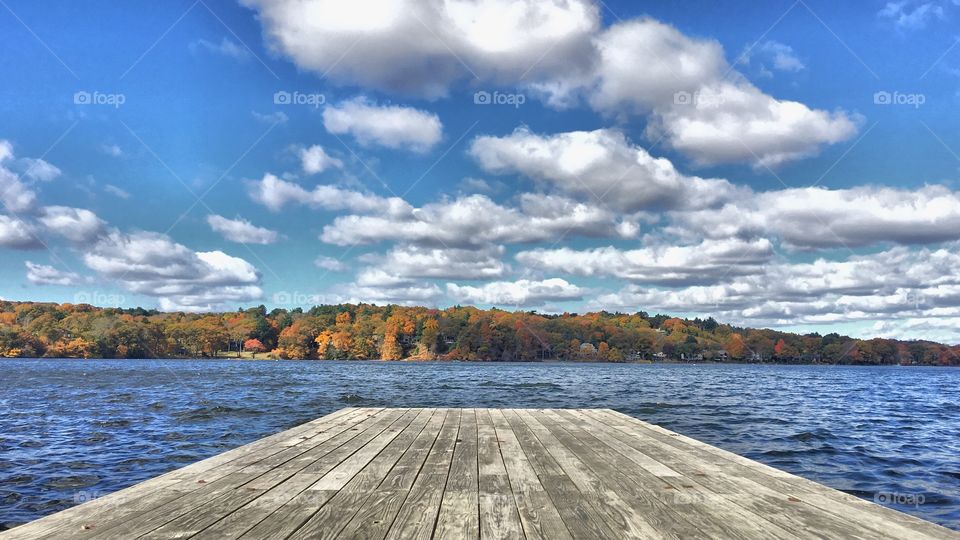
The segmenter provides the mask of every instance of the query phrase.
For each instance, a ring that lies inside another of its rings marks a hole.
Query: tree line
[[[188,358],[226,356],[265,357],[280,359],[363,360],[576,361],[632,362],[657,361],[713,362],[775,362],[782,363],[960,365],[960,348],[927,341],[905,341],[881,338],[862,340],[835,334],[797,334],[767,329],[739,328],[710,319],[684,319],[641,312],[630,314],[605,312],[553,315],[458,306],[440,310],[422,307],[359,305],[325,305],[306,310],[267,309],[263,305],[224,313],[163,313],[156,310],[101,308],[88,305],[0,301],[0,356],[32,358]]]

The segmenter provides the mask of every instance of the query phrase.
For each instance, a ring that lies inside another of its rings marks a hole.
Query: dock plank
[[[959,539],[959,533],[810,481],[609,409],[437,409],[348,408],[0,534],[0,540],[50,538],[109,539],[249,538],[258,539],[342,538],[371,540],[419,538],[547,539],[598,538],[731,538],[740,539],[855,538]]]

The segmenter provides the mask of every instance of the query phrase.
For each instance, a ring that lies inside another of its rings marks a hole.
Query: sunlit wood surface
[[[1,534],[1,538],[361,538],[547,538],[734,538],[747,539],[798,538],[960,538],[960,534],[750,460],[608,409],[445,409],[349,408]]]

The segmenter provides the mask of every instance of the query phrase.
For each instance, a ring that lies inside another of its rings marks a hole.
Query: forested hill
[[[308,311],[276,309],[269,312],[262,306],[232,312],[203,314],[163,313],[154,310],[101,308],[83,304],[59,304],[1,301],[0,306],[0,355],[9,357],[146,358],[230,356],[325,359],[529,361],[544,360],[627,362],[634,361],[691,361],[874,364],[960,365],[960,347],[929,342],[882,339],[860,340],[834,334],[799,335],[766,329],[738,328],[709,319],[679,319],[662,315],[605,313],[551,315],[460,307],[439,310],[420,307],[357,305],[318,306]]]

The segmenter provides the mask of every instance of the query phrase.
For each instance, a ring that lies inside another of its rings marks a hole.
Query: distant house
[[[751,354],[749,358],[751,362],[763,362],[764,360],[763,356],[761,353],[755,352],[751,352]]]
[[[726,351],[722,350],[715,353],[714,358],[715,361],[726,361],[729,359],[729,355]]]
[[[661,352],[657,352],[652,355],[655,361],[656,360],[662,361],[667,359],[667,355],[665,353]]]
[[[681,352],[681,360],[685,361],[694,362],[698,362],[703,361],[704,358],[702,354],[698,353],[692,354],[687,355]]]

